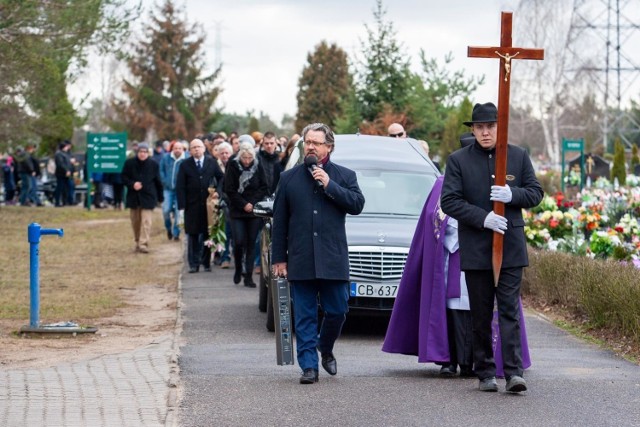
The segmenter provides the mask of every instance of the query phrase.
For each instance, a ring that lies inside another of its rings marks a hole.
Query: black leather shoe
[[[335,358],[332,353],[328,353],[330,354],[322,355],[321,360],[322,367],[323,367],[325,371],[331,375],[336,375],[337,373],[337,362]]]
[[[204,267],[204,271],[206,272],[210,272],[212,271],[210,266],[206,267]]]
[[[233,280],[234,284],[239,284],[242,278],[242,274],[241,271],[236,270],[234,274]]]
[[[300,378],[300,384],[312,384],[316,382],[318,382],[318,371],[314,369],[310,368],[306,368],[303,372]]]
[[[457,371],[457,366],[454,364],[449,364],[442,366],[440,370],[440,376],[447,377],[452,377],[456,375]]]
[[[197,267],[190,267],[189,269],[189,273],[197,273],[199,270],[199,268]]]
[[[461,365],[460,368],[460,377],[469,378],[476,377],[476,375],[471,365]]]
[[[256,284],[253,280],[250,274],[245,274],[244,277],[244,286],[247,287],[252,288],[256,288],[257,285]]]

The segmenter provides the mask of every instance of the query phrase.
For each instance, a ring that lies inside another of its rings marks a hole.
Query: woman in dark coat
[[[253,207],[255,203],[265,198],[269,192],[262,167],[256,155],[253,145],[242,143],[236,157],[228,162],[226,169],[224,181],[224,190],[230,202],[229,210],[231,219],[232,233],[234,237],[234,254],[235,266],[234,283],[238,284],[242,276],[242,267],[243,255],[245,266],[244,285],[251,288],[256,286],[252,279],[254,261],[255,257],[255,241],[263,219],[253,215]]]

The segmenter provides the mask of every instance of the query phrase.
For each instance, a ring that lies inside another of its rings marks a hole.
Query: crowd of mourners
[[[228,135],[223,132],[198,135],[189,142],[180,140],[158,141],[151,147],[146,143],[134,144],[131,157],[126,160],[119,180],[127,190],[125,203],[130,212],[135,242],[135,252],[149,252],[149,240],[153,207],[161,203],[167,239],[180,242],[182,232],[187,242],[189,272],[210,271],[213,264],[225,269],[235,267],[234,283],[244,282],[246,287],[256,287],[252,277],[259,267],[260,232],[263,224],[263,220],[253,214],[253,205],[274,193],[280,176],[300,136],[295,134],[290,138],[270,132],[239,135],[234,132]],[[217,225],[223,224],[222,232],[226,239],[211,239]],[[105,183],[98,193],[105,194]]]

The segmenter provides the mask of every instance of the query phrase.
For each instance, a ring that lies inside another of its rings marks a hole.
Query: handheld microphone
[[[318,168],[317,163],[318,162],[317,157],[313,155],[308,155],[310,156],[305,157],[304,162],[305,165],[309,170],[311,172],[317,168]],[[316,180],[317,184],[319,187],[323,187],[323,184],[321,180]]]

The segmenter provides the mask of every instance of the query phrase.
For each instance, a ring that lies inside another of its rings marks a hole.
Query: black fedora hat
[[[473,109],[472,116],[472,121],[463,122],[463,124],[467,126],[471,126],[475,123],[486,123],[497,122],[497,107],[493,103],[489,102],[488,103],[482,104],[476,103]]]

